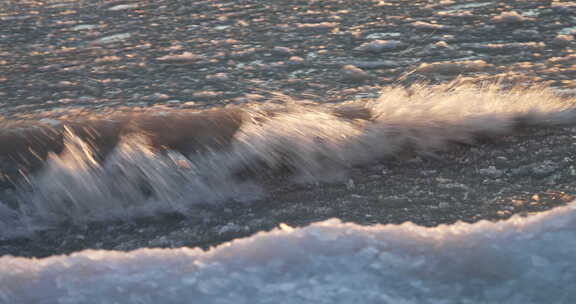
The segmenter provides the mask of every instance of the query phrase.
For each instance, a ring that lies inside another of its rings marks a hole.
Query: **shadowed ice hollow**
[[[142,249],[130,252],[88,250],[67,256],[57,256],[41,259],[31,259],[6,256],[0,258],[0,303],[392,303],[576,303],[576,203],[526,218],[517,216],[505,221],[495,223],[484,221],[472,224],[459,223],[454,225],[425,228],[409,223],[398,225],[361,226],[333,219],[298,229],[283,225],[278,229],[227,243],[207,251],[187,248],[171,249]]]

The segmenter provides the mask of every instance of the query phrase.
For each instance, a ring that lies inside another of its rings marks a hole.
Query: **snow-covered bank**
[[[58,256],[42,259],[28,259],[7,256],[0,258],[0,303],[523,303],[576,303],[576,201],[567,206],[526,218],[516,217],[497,223],[483,222],[426,228],[410,224],[367,227],[330,220],[299,229],[283,226],[279,229],[228,243],[206,252],[196,249],[143,249],[131,252],[99,251],[89,250],[67,256]]]

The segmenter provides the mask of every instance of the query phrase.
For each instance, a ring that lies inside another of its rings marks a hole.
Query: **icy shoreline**
[[[125,303],[179,303],[191,301],[199,303],[276,303],[280,302],[303,303],[575,303],[576,265],[573,259],[576,253],[576,201],[566,206],[525,218],[517,216],[502,222],[483,222],[424,228],[413,224],[365,226],[340,222],[335,219],[313,224],[304,228],[293,228],[283,225],[278,229],[227,243],[207,251],[187,248],[171,249],[144,249],[128,252],[87,250],[67,256],[56,256],[43,259],[31,259],[6,256],[0,258],[0,303],[109,303],[117,301]]]

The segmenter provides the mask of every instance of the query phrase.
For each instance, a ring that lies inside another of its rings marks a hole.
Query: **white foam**
[[[332,107],[320,104],[301,104],[290,100],[281,105],[270,103],[262,105],[240,107],[213,122],[221,124],[195,130],[170,125],[170,119],[155,122],[153,115],[133,115],[144,126],[147,119],[152,120],[149,132],[187,144],[206,142],[222,133],[223,148],[216,152],[205,143],[200,152],[185,156],[175,151],[163,152],[150,148],[137,127],[130,132],[121,129],[118,134],[126,134],[102,164],[96,162],[88,145],[69,132],[65,136],[65,148],[62,154],[49,157],[43,170],[28,178],[28,185],[18,192],[20,200],[9,207],[7,203],[0,203],[0,240],[50,226],[71,223],[76,224],[113,219],[129,219],[166,212],[186,213],[197,204],[211,204],[231,200],[250,201],[263,195],[253,181],[239,181],[238,174],[247,172],[271,178],[278,168],[290,168],[296,180],[319,181],[344,174],[349,167],[403,154],[438,152],[449,148],[455,143],[474,143],[480,136],[490,138],[509,134],[520,124],[542,126],[576,125],[576,99],[562,99],[545,87],[502,89],[496,84],[474,85],[457,81],[439,86],[416,84],[409,88],[387,87],[377,99]],[[217,119],[218,109],[207,114],[183,115],[178,111],[161,112],[161,116],[174,117],[176,121]],[[230,120],[243,121],[230,135]],[[102,126],[112,122],[101,118],[92,124]],[[195,139],[185,135],[198,130]],[[7,122],[5,129],[20,125]]]
[[[576,303],[576,202],[567,206],[526,218],[515,217],[498,223],[483,222],[426,228],[410,224],[365,227],[353,224],[345,224],[335,219],[317,223],[301,229],[281,225],[280,229],[224,244],[209,251],[185,248],[175,249],[142,249],[130,252],[88,250],[70,255],[38,259],[19,258],[7,256],[0,258],[0,302],[7,303],[319,303]]]
[[[193,207],[199,204],[209,204],[227,201],[245,201],[255,200],[261,196],[262,192],[258,186],[249,182],[232,181],[225,165],[227,155],[215,153],[196,156],[193,161],[174,151],[163,154],[155,152],[147,145],[146,139],[140,136],[134,136],[122,140],[118,146],[102,165],[97,162],[87,144],[69,132],[66,136],[66,150],[60,155],[51,155],[44,169],[28,180],[28,185],[18,193],[19,197],[18,208],[11,208],[0,201],[0,239],[31,235],[35,231],[62,224],[77,224],[118,219],[128,219],[177,212],[185,214]]]

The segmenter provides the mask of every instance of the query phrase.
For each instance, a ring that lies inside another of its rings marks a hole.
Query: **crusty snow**
[[[334,219],[314,224],[304,228],[293,228],[282,224],[278,229],[224,244],[208,251],[187,248],[171,249],[142,249],[130,252],[88,250],[67,256],[57,256],[41,259],[33,259],[5,256],[0,258],[0,303],[386,303],[576,303],[576,201],[567,206],[524,218],[517,216],[502,222],[483,222],[426,228],[409,223],[398,225],[359,226]]]

